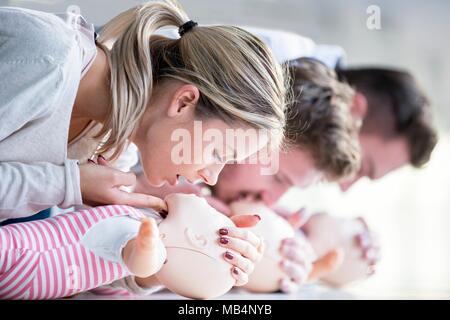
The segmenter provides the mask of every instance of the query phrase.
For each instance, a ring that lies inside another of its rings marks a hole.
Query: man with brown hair
[[[286,150],[279,153],[279,169],[274,175],[260,175],[260,165],[248,164],[229,164],[224,169],[217,184],[213,189],[214,196],[226,203],[248,196],[258,199],[271,206],[292,186],[305,187],[319,180],[336,181],[353,176],[358,171],[361,159],[358,141],[358,120],[351,115],[351,107],[355,91],[347,84],[339,81],[335,72],[317,60],[309,58],[300,58],[289,62],[289,68],[292,79],[292,86],[294,97],[294,103],[288,109],[286,128]]]
[[[356,89],[356,93],[353,107],[362,119],[362,127],[360,133],[360,142],[363,156],[360,170],[353,178],[341,183],[341,189],[345,191],[358,180],[363,177],[371,179],[378,179],[390,172],[405,165],[410,164],[415,167],[420,167],[427,163],[437,142],[437,133],[432,123],[430,105],[428,99],[413,76],[408,71],[380,68],[356,68],[352,69],[337,70],[339,77]]]

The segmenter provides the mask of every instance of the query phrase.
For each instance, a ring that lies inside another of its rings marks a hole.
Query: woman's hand
[[[259,262],[262,257],[264,249],[264,245],[262,239],[250,231],[242,228],[254,227],[261,219],[258,215],[238,215],[231,218],[237,227],[225,227],[218,231],[220,237],[218,241],[221,246],[228,249],[224,254],[224,259],[232,265],[231,272],[232,276],[236,279],[236,286],[240,286],[244,285],[248,282],[249,276],[253,271],[256,263]]]
[[[129,241],[122,251],[122,257],[125,264],[130,272],[137,277],[142,278],[146,278],[150,277],[159,271],[165,262],[167,255],[166,249],[159,236],[159,229],[154,219],[150,218],[144,218],[142,221],[139,232],[136,238]]]
[[[109,167],[108,163],[103,159],[99,157],[99,166],[92,161],[89,163],[80,165],[80,180],[82,197],[84,203],[92,206],[116,204],[119,205],[127,205],[147,208],[151,208],[157,211],[167,211],[167,205],[162,199],[149,195],[124,191],[120,187],[127,186],[133,186],[136,182],[136,177],[134,173],[130,172],[126,173],[116,169]]]

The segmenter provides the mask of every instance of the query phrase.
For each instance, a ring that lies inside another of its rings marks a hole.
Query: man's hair
[[[324,172],[328,180],[338,180],[350,176],[359,170],[361,156],[358,141],[358,130],[352,117],[350,109],[354,94],[354,90],[348,85],[339,81],[335,72],[319,61],[309,58],[300,58],[288,62],[293,84],[294,103],[288,109],[285,136],[289,147],[296,147],[310,152],[318,169]]]
[[[404,135],[409,146],[410,162],[414,167],[419,167],[428,162],[431,154],[437,142],[437,133],[432,123],[430,105],[428,99],[414,77],[408,72],[400,70],[377,68],[353,68],[355,69],[338,70],[338,74],[341,79],[346,81],[365,96],[368,102],[368,110],[361,129],[363,133],[381,135],[385,140]]]

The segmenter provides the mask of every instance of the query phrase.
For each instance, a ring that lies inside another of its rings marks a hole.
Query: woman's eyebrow
[[[278,171],[281,176],[283,180],[283,181],[287,182],[288,185],[293,186],[295,185],[293,181],[289,176],[284,174],[280,169],[279,171]]]

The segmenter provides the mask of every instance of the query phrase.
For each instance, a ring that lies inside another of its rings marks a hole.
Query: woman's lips
[[[170,182],[170,185],[175,186],[178,184],[179,180],[179,175],[177,174],[175,179]]]

